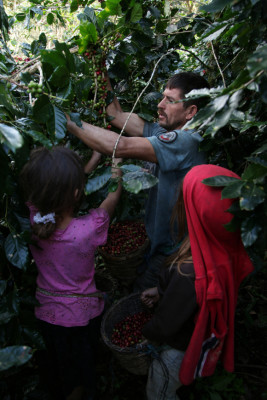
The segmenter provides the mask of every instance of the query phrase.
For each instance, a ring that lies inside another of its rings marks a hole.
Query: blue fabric
[[[172,236],[170,222],[173,207],[178,197],[180,184],[183,178],[190,168],[197,165],[206,163],[205,153],[199,151],[199,145],[202,139],[200,135],[194,130],[175,130],[176,134],[172,135],[175,139],[172,141],[164,141],[158,137],[167,132],[157,124],[145,123],[143,134],[151,143],[157,156],[158,164],[146,163],[145,167],[159,179],[159,183],[149,190],[148,198],[146,203],[145,222],[147,233],[151,243],[150,252],[150,256],[156,253],[171,254],[175,249],[175,242]],[[175,233],[178,234],[178,227]]]

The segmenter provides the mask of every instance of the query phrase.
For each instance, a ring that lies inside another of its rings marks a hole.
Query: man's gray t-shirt
[[[170,222],[173,207],[178,197],[180,183],[185,175],[193,166],[206,163],[205,154],[199,151],[199,145],[202,139],[200,135],[194,130],[177,130],[168,132],[157,124],[145,123],[143,134],[151,143],[154,149],[158,162],[157,164],[149,163],[150,167],[150,172],[158,178],[158,183],[149,190],[145,213],[145,224],[148,236],[151,243],[150,256],[156,253],[168,254],[172,254],[175,244],[175,238],[172,237]]]

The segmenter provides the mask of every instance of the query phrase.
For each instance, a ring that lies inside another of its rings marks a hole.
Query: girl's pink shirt
[[[37,283],[37,288],[43,289],[54,294],[75,295],[86,295],[97,291],[94,279],[95,269],[94,258],[97,247],[106,243],[109,224],[109,216],[105,209],[100,208],[90,210],[88,214],[77,218],[73,218],[69,225],[63,230],[56,230],[49,239],[39,239],[34,237],[36,244],[29,245],[38,270]],[[100,297],[67,297],[53,296],[41,293],[37,290],[36,297],[40,304],[35,310],[35,314],[37,318],[52,324],[68,327],[87,325],[91,319],[101,314],[104,307],[104,300]],[[33,224],[33,218],[38,210],[35,207],[28,203],[30,211],[30,220]]]

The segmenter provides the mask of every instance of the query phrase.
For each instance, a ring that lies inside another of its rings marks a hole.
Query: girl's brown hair
[[[182,274],[180,266],[184,263],[192,262],[191,248],[190,243],[189,236],[187,231],[187,227],[186,214],[183,197],[183,188],[182,190],[183,181],[181,184],[179,193],[177,201],[174,206],[171,218],[171,226],[173,227],[177,221],[178,222],[179,230],[177,241],[178,243],[182,241],[181,245],[177,251],[167,258],[166,265],[169,266],[177,265],[178,271],[181,275]]]
[[[57,224],[65,213],[73,212],[77,210],[83,195],[85,180],[84,170],[82,162],[80,158],[74,151],[62,146],[55,146],[51,150],[43,147],[35,149],[31,152],[29,161],[25,165],[22,170],[20,176],[20,183],[25,196],[26,201],[32,203],[38,210],[42,216],[54,212],[55,214],[55,223],[51,222],[45,223],[34,223],[32,228],[34,234],[42,238],[49,238],[56,228]]]

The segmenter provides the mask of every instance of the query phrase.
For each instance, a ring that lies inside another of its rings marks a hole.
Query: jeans
[[[147,400],[180,400],[176,393],[177,389],[181,386],[178,375],[181,364],[184,356],[184,352],[171,348],[172,349],[165,350],[160,353],[160,359],[154,359],[151,364],[149,368],[148,377],[146,388]]]

